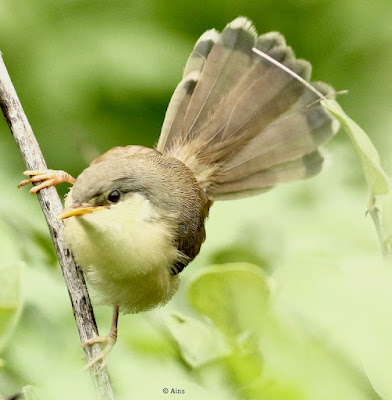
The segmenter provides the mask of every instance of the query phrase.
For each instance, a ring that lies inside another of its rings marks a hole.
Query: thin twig
[[[82,271],[78,267],[69,249],[63,241],[63,223],[57,219],[63,208],[55,187],[48,187],[38,192],[38,198],[49,228],[50,233],[58,258],[71,301],[73,311],[81,342],[81,344],[92,338],[98,336],[98,331],[94,316],[92,307]],[[13,86],[0,51],[0,105],[7,123],[19,148],[28,170],[47,169],[45,161],[36,139]],[[114,396],[108,373],[105,369],[98,373],[99,364],[90,372],[97,391],[98,398],[102,400],[113,400]],[[100,353],[100,345],[97,344],[84,348],[88,362],[92,360]]]
[[[383,256],[385,259],[389,259],[391,255],[391,250],[386,240],[385,241],[385,236],[383,228],[380,219],[380,212],[376,204],[376,200],[374,195],[371,195],[370,198],[367,212],[371,217],[373,221],[377,234]]]

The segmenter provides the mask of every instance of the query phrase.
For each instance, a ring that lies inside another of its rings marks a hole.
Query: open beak
[[[61,220],[71,217],[75,216],[79,216],[92,213],[98,211],[103,210],[109,208],[105,206],[95,206],[85,205],[81,204],[83,205],[73,205],[64,209],[62,213],[58,216],[58,219]]]

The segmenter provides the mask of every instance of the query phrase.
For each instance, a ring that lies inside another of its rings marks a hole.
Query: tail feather
[[[170,101],[163,125],[162,130],[157,147],[162,149],[171,147],[173,139],[181,132],[185,114],[188,108],[190,100],[202,70],[209,54],[218,37],[218,32],[212,29],[203,34],[196,43],[192,52],[187,61],[184,71],[182,80],[177,87]]]
[[[249,50],[254,46],[256,35],[255,31],[250,22],[244,18],[238,18],[225,28],[212,48],[202,71],[184,119],[184,125],[182,134],[185,139],[193,137],[193,132],[197,132],[199,127],[208,119],[211,112],[232,89],[232,85],[228,85],[229,82],[236,82],[242,76],[247,73],[254,57],[253,52]]]
[[[224,183],[216,183],[210,186],[209,193],[212,199],[217,200],[225,200],[245,197],[243,194],[246,193],[246,197],[250,195],[266,192],[275,186],[277,181],[280,183],[287,183],[298,180],[307,178],[318,174],[321,170],[324,159],[318,150],[300,158],[290,161],[278,164],[266,169],[264,169],[243,179],[234,180]]]
[[[281,33],[277,32],[269,32],[259,36],[256,40],[256,47],[260,50],[264,52],[270,52],[273,48],[278,47],[282,48],[286,47],[286,42],[284,37]]]
[[[283,71],[271,66],[265,74],[265,67],[260,64],[255,68],[259,73],[264,69],[264,75],[258,79],[254,79],[250,76],[251,79],[245,79],[238,91],[234,91],[233,95],[229,96],[226,103],[226,107],[230,108],[230,105],[237,100],[232,110],[222,138],[227,139],[235,135],[246,135],[248,138],[257,135],[279,116],[290,108],[305,89],[303,85]],[[308,64],[296,62],[291,68],[301,76],[307,74]],[[274,82],[273,86],[270,82]]]
[[[164,149],[172,147],[173,143],[177,136],[179,131],[181,131],[183,123],[183,117],[187,110],[195,87],[199,77],[199,72],[195,70],[186,76],[178,85],[174,92],[169,104],[168,108],[162,128],[162,132],[160,136],[157,148],[160,149]]]
[[[192,72],[196,71],[200,72],[202,69],[211,50],[213,46],[216,42],[219,36],[219,34],[216,30],[212,29],[204,33],[199,39],[196,43],[192,52],[185,66],[183,74],[183,79]]]
[[[309,81],[311,74],[311,66],[307,61],[296,59],[293,50],[286,45],[282,35],[274,31],[257,37],[255,30],[248,20],[241,17],[228,24],[220,35],[215,31],[207,31],[197,42],[184,70],[184,77],[178,86],[169,105],[157,149],[165,154],[176,157],[193,170],[198,181],[212,200],[244,197],[265,191],[281,182],[286,182],[314,175],[321,170],[323,159],[317,148],[332,137],[337,130],[337,123],[320,105],[317,96],[300,82],[275,65],[255,54],[252,50],[254,46],[263,51]],[[313,83],[324,95],[333,95],[333,89],[322,83]]]
[[[218,182],[222,183],[228,181],[243,178],[258,171],[269,168],[274,165],[294,160],[314,151],[321,145],[329,140],[332,132],[336,131],[336,123],[329,115],[322,106],[317,103],[309,109],[303,108],[303,103],[317,99],[313,92],[308,91],[307,94],[299,98],[297,103],[293,105],[289,112],[282,115],[267,127],[262,134],[254,136],[242,149],[230,158],[226,160],[225,167],[222,168]],[[325,86],[314,84],[324,95],[328,94]],[[333,90],[329,87],[329,91]]]

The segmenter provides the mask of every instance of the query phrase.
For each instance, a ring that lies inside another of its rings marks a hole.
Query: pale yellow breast
[[[172,242],[171,231],[166,222],[159,220],[150,202],[143,196],[135,193],[129,200],[120,202],[108,209],[85,215],[72,217],[66,220],[64,229],[65,239],[69,245],[78,263],[85,272],[88,280],[95,289],[100,300],[105,303],[119,306],[124,312],[136,312],[151,308],[157,305],[166,303],[178,288],[178,277],[172,275],[170,269],[178,255],[178,251]],[[72,205],[72,191],[66,198],[66,206]]]

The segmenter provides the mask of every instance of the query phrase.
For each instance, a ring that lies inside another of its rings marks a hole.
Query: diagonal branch
[[[45,216],[68,291],[81,342],[81,344],[92,338],[98,336],[98,331],[94,316],[92,307],[82,271],[78,267],[69,249],[63,241],[63,223],[57,219],[63,208],[55,187],[48,187],[38,192],[38,198],[43,212]],[[0,105],[7,123],[19,148],[28,170],[47,169],[45,161],[36,139],[16,93],[0,53]],[[99,364],[91,374],[100,400],[113,400],[114,396],[109,376],[105,368],[98,373]],[[100,350],[99,345],[97,344],[85,348],[87,360],[91,361],[97,356]]]

